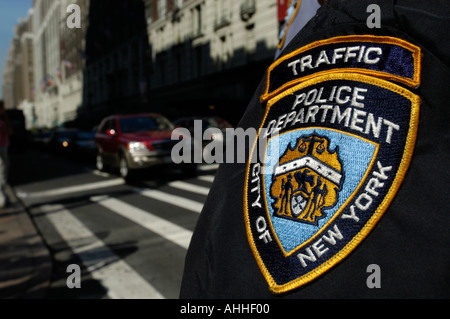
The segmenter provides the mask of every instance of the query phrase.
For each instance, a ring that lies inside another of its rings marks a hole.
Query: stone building
[[[5,105],[7,109],[16,109],[25,104],[29,104],[34,99],[34,81],[33,42],[32,23],[33,11],[30,10],[27,17],[20,19],[14,30],[14,36],[12,40],[4,72],[5,82]]]
[[[35,121],[35,127],[56,127],[76,119],[78,112],[82,105],[82,100],[85,36],[88,24],[87,19],[89,12],[89,0],[33,0],[33,7],[34,15],[33,19],[35,76],[35,101],[34,105]],[[67,21],[73,13],[78,15],[79,27],[69,27]],[[70,5],[77,5],[79,9],[77,12],[70,10]]]
[[[33,3],[34,16],[33,20],[34,42],[35,80],[36,95],[35,96],[35,111],[36,117],[35,121],[37,127],[51,127],[59,124],[59,107],[60,103],[59,94],[59,82],[56,73],[60,66],[60,1],[54,0],[35,0]]]
[[[83,0],[34,0],[28,23],[30,30],[20,40],[28,46],[28,56],[33,64],[32,71],[32,85],[22,88],[30,94],[22,108],[26,111],[28,127],[54,127],[69,123],[91,129],[105,116],[112,113],[159,112],[173,119],[193,115],[216,115],[224,117],[233,124],[237,124],[263,74],[272,61],[278,41],[280,0]],[[18,87],[14,81],[16,45],[13,44],[5,72],[4,101],[16,106],[22,102],[15,98]],[[77,13],[78,25],[70,26],[68,21]],[[78,11],[73,11],[73,5],[78,6]]]
[[[277,0],[145,0],[148,33],[151,52],[150,76],[147,85],[150,108],[165,113],[172,118],[194,114],[201,115],[213,114],[223,116],[233,123],[237,122],[243,113],[258,83],[268,66],[272,62],[278,41],[278,9]]]

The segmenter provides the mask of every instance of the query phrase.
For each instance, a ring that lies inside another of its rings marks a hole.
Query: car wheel
[[[102,172],[106,171],[106,166],[104,162],[103,158],[100,152],[98,152],[96,156],[96,167],[98,171]]]
[[[126,180],[130,180],[132,175],[132,171],[130,169],[127,161],[125,156],[123,155],[122,155],[119,160],[119,170],[120,176]]]

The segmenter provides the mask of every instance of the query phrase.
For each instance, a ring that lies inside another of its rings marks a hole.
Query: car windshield
[[[95,135],[95,132],[79,132],[78,135],[78,139],[81,140],[89,140],[94,139]]]
[[[73,137],[78,133],[75,131],[57,131],[57,136],[61,138],[66,138]]]
[[[158,117],[143,116],[141,117],[128,117],[119,119],[119,123],[122,133],[130,133],[150,131],[165,130],[169,130],[173,129],[173,125],[170,121],[163,117],[158,116]]]

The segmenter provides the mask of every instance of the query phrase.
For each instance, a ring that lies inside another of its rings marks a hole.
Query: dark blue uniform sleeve
[[[444,0],[330,0],[290,42],[279,56],[280,62],[271,66],[257,88],[239,125],[242,129],[279,127],[279,134],[271,136],[280,140],[283,153],[279,156],[270,176],[258,182],[260,166],[248,163],[228,163],[221,165],[196,227],[187,255],[180,298],[450,298],[450,292],[450,171],[447,166],[450,161],[450,86],[450,3]],[[377,3],[381,10],[381,28],[367,28],[368,5]],[[379,286],[370,286],[371,265],[377,265],[381,275]],[[260,188],[265,204],[251,190],[248,185]],[[360,158],[360,173],[350,165],[355,158]],[[321,163],[327,170],[328,178],[319,174]],[[282,157],[289,152],[295,152],[294,147],[299,151],[288,159]],[[245,150],[248,159],[251,152],[251,143]],[[289,66],[277,73],[282,62]],[[290,187],[286,187],[288,176],[291,172]],[[366,227],[357,228],[366,219]],[[305,71],[303,79],[299,74]]]

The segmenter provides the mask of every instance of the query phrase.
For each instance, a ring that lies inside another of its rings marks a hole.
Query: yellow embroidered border
[[[288,30],[290,27],[295,18],[298,13],[301,4],[301,0],[298,0],[297,6],[294,13],[285,29],[283,37],[278,45],[278,49],[280,49],[283,47],[287,34]],[[290,5],[290,1],[293,1],[291,0],[290,0],[288,6]]]
[[[313,280],[340,262],[347,256],[364,240],[380,219],[391,203],[400,187],[402,183],[411,162],[417,136],[421,100],[419,96],[400,86],[387,81],[369,76],[356,73],[335,73],[320,76],[297,85],[283,92],[269,101],[267,107],[262,123],[265,123],[270,109],[275,103],[284,97],[304,88],[327,81],[334,80],[352,80],[374,85],[397,93],[411,101],[411,115],[410,124],[402,159],[400,165],[390,189],[379,206],[374,213],[371,218],[343,249],[312,271],[292,281],[282,285],[277,284],[266,267],[257,249],[251,233],[251,228],[248,210],[248,201],[247,197],[248,189],[248,182],[250,178],[250,160],[247,164],[247,169],[244,190],[244,215],[248,241],[255,258],[260,269],[269,285],[270,290],[275,294],[280,294],[297,288]],[[256,141],[252,148],[249,159],[252,157],[257,143]]]
[[[276,61],[268,68],[267,75],[266,88],[264,93],[260,99],[262,103],[274,97],[284,90],[301,82],[306,81],[320,75],[324,75],[343,72],[349,72],[375,76],[388,80],[395,81],[409,86],[415,88],[420,85],[421,77],[421,72],[422,54],[420,48],[404,40],[398,38],[386,36],[360,35],[353,35],[349,36],[340,36],[324,40],[319,40],[296,50],[287,55],[282,57]],[[359,68],[341,68],[323,71],[295,79],[270,92],[270,76],[273,69],[286,60],[292,57],[323,45],[347,42],[360,42],[362,41],[376,43],[397,45],[411,51],[413,53],[414,65],[414,74],[413,79],[391,74],[390,73]]]

